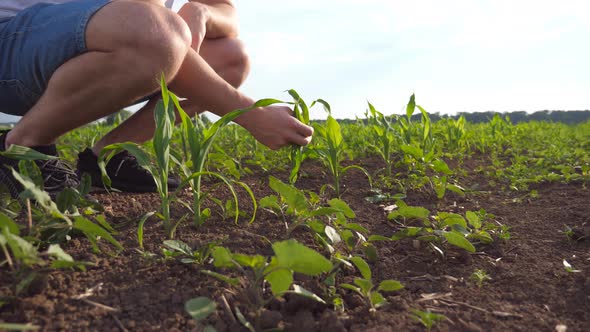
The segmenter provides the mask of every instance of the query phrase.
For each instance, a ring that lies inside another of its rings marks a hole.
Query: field
[[[244,111],[237,111],[214,124],[182,116],[182,124],[173,131],[174,112],[162,102],[156,111],[157,135],[143,146],[124,144],[110,147],[110,151],[127,150],[139,157],[161,186],[158,193],[134,194],[103,190],[90,192],[86,180],[80,188],[62,193],[51,203],[37,185],[34,163],[22,161],[19,171],[28,188],[17,201],[3,195],[0,206],[0,247],[0,328],[58,331],[420,331],[586,331],[590,329],[590,190],[590,123],[572,125],[544,122],[513,123],[501,114],[482,124],[467,123],[464,118],[435,121],[411,97],[404,115],[386,116],[369,104],[365,119],[338,122],[329,113],[329,104],[320,100],[309,106],[292,90],[296,116],[309,124],[308,107],[324,107],[328,113],[326,121],[311,121],[317,131],[310,147],[268,151],[236,125],[224,125]],[[121,119],[85,127],[68,134],[60,140],[59,151],[65,159],[75,164],[76,153],[89,146]],[[183,189],[169,193],[163,184],[170,172],[184,180]],[[278,102],[264,99],[259,105]]]

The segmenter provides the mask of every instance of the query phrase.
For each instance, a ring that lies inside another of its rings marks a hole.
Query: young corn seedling
[[[340,285],[342,288],[354,291],[363,297],[371,313],[373,313],[380,307],[384,305],[386,301],[381,292],[391,292],[400,290],[405,287],[398,281],[394,280],[383,280],[377,287],[373,284],[372,277],[372,272],[368,264],[360,257],[351,257],[350,260],[357,268],[361,274],[363,278],[354,278],[354,285],[345,283]]]
[[[412,308],[412,313],[410,316],[413,320],[420,322],[429,332],[432,328],[437,322],[448,319],[447,317],[441,314],[432,313],[430,310],[424,311],[417,310]]]
[[[371,145],[375,151],[376,151],[386,164],[386,176],[391,178],[394,161],[392,154],[396,140],[396,134],[394,130],[393,125],[390,120],[389,120],[370,103],[368,103],[368,111],[366,115],[368,120],[377,144]]]
[[[209,176],[217,178],[225,184],[231,192],[234,199],[235,215],[236,224],[239,216],[239,208],[237,196],[233,187],[232,183],[236,184],[243,188],[250,196],[254,205],[254,210],[251,222],[253,222],[257,207],[257,204],[253,194],[249,187],[244,183],[237,181],[231,181],[220,173],[205,171],[204,166],[210,149],[214,140],[222,128],[226,126],[232,121],[249,110],[260,107],[263,107],[282,102],[274,99],[264,99],[257,102],[252,106],[246,109],[236,110],[229,113],[222,117],[211,126],[206,129],[198,120],[196,125],[191,120],[181,107],[176,96],[172,95],[172,99],[178,110],[181,118],[181,130],[184,158],[184,163],[178,162],[186,178],[182,184],[190,183],[193,193],[193,202],[194,224],[198,227],[202,225],[210,214],[210,210],[203,210],[201,206],[203,199],[207,196],[201,190],[201,184],[202,176]]]
[[[168,90],[163,76],[161,82],[162,99],[157,104],[154,113],[156,127],[152,141],[153,155],[155,155],[156,165],[151,164],[152,155],[140,148],[137,144],[128,142],[109,145],[102,150],[99,157],[99,166],[101,170],[103,183],[109,188],[112,183],[106,172],[106,165],[115,154],[117,152],[124,149],[133,155],[141,166],[147,170],[152,176],[156,184],[157,191],[161,200],[159,216],[162,220],[167,237],[172,238],[178,223],[172,223],[170,216],[170,204],[174,197],[169,194],[168,181],[170,166],[170,144],[174,127],[175,119],[174,105],[171,100],[172,94]]]
[[[483,284],[487,281],[492,280],[492,278],[487,274],[485,270],[481,269],[477,269],[471,274],[470,279],[471,281],[475,282],[478,287],[478,288],[482,288]]]
[[[306,153],[307,147],[301,146],[292,146],[290,155],[291,167],[291,171],[289,179],[290,184],[294,185],[299,176],[299,171],[302,163],[307,157]],[[295,90],[292,89],[288,91],[294,101],[293,105],[295,118],[301,122],[306,125],[310,125],[309,109],[306,103],[299,95]]]
[[[331,115],[330,105],[324,102],[323,105],[328,113],[328,117],[324,126],[317,124],[314,127],[319,136],[322,137],[325,142],[325,146],[319,146],[315,148],[323,164],[327,166],[331,173],[333,178],[333,188],[338,199],[342,193],[341,183],[342,177],[349,169],[356,169],[362,171],[368,179],[370,187],[372,184],[371,178],[368,172],[363,168],[357,165],[353,165],[345,167],[341,167],[345,146],[340,125]]]
[[[294,117],[304,124],[306,125],[310,125],[310,119],[309,110],[317,104],[321,104],[328,111],[330,107],[328,103],[322,99],[315,100],[309,107],[295,90],[292,89],[288,91],[293,100]],[[293,146],[289,158],[291,162],[291,171],[289,179],[290,184],[294,185],[299,177],[299,171],[302,163],[308,156],[308,148],[304,146]]]
[[[205,270],[201,271],[206,274],[217,278],[237,288],[238,301],[248,309],[247,314],[251,315],[252,324],[243,316],[237,307],[235,307],[236,315],[246,325],[252,325],[256,331],[260,331],[260,319],[263,309],[275,298],[281,297],[287,294],[295,294],[325,303],[320,297],[294,284],[294,272],[309,276],[317,276],[329,272],[332,268],[331,262],[320,254],[294,240],[281,241],[271,245],[275,256],[267,257],[259,255],[247,255],[231,253],[226,247],[215,247],[212,254],[215,267],[237,269],[242,275],[242,279],[231,278],[216,272]],[[272,296],[266,296],[266,286],[268,282]]]

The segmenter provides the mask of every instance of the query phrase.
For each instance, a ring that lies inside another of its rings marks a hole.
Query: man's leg
[[[157,90],[159,77],[162,73],[169,79],[174,78],[182,64],[191,43],[190,31],[182,19],[172,12],[158,5],[138,1],[120,0],[108,4],[96,13],[89,23],[86,32],[87,52],[66,62],[53,74],[44,93],[39,101],[19,122],[6,138],[6,145],[15,144],[27,146],[51,145],[59,136],[73,129],[121,109],[133,101]]]
[[[208,64],[214,69],[217,74],[234,87],[237,88],[243,83],[248,75],[250,68],[247,54],[241,41],[233,38],[221,38],[219,39],[207,39],[202,43],[199,53]],[[141,144],[152,137],[155,129],[155,125],[153,112],[157,102],[162,97],[156,96],[123,123],[103,137],[93,148],[93,151],[97,156],[105,146],[115,143],[129,141]],[[190,117],[205,110],[200,106],[197,100],[183,100],[180,104]],[[176,120],[180,120],[178,116]]]
[[[223,115],[233,110],[250,106],[254,101],[238,91],[215,72],[202,56],[189,47],[203,41],[190,40],[196,33],[189,28],[180,16],[160,6],[138,1],[120,0],[108,4],[93,17],[86,33],[89,52],[73,59],[62,65],[50,80],[48,87],[41,99],[27,114],[7,138],[7,144],[18,144],[28,146],[51,144],[58,137],[68,131],[119,110],[135,100],[158,89],[157,78],[162,72],[168,80],[172,79],[170,87],[176,94],[197,101],[203,109],[211,110],[218,115]],[[288,107],[267,107],[250,111],[235,121],[251,132],[256,139],[273,149],[292,143],[304,145],[309,143],[313,129],[292,118]]]

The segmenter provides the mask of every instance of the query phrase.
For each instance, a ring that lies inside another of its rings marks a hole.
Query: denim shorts
[[[35,104],[46,89],[49,80],[55,71],[63,64],[69,60],[87,51],[85,35],[87,25],[91,17],[111,0],[76,0],[62,4],[49,4],[41,3],[28,8],[20,12],[14,17],[0,21],[0,112],[15,115],[22,116]]]

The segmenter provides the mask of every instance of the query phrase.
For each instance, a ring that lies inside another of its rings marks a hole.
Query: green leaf
[[[294,240],[289,240],[275,243],[272,246],[276,256],[279,266],[287,268],[295,272],[313,276],[314,276],[331,271],[332,266],[331,262],[323,256],[312,249],[308,248]]]
[[[66,188],[58,194],[56,198],[56,204],[59,210],[64,213],[69,212],[73,212],[77,210],[76,204],[77,204],[81,197],[77,191],[71,188]]]
[[[345,229],[347,229],[355,231],[361,234],[368,234],[369,231],[364,227],[359,224],[355,223],[348,223],[345,225]]]
[[[200,297],[189,300],[185,304],[185,309],[190,316],[196,321],[202,320],[208,317],[208,316],[216,311],[216,302],[213,301],[205,297]]]
[[[444,160],[437,159],[432,163],[433,165],[433,169],[438,172],[441,173],[448,175],[452,175],[453,173],[450,169],[446,162],[442,161]]]
[[[277,296],[281,296],[284,292],[288,291],[291,286],[293,282],[293,274],[289,269],[279,268],[281,269],[276,269],[272,272],[266,275],[265,278],[270,284],[273,295]]]
[[[13,221],[13,220],[3,213],[0,212],[0,229],[8,228],[9,232],[15,235],[20,235],[20,230],[18,224]]]
[[[71,255],[67,254],[58,244],[53,244],[51,245],[50,245],[47,251],[47,254],[52,256],[56,258],[57,260],[69,262],[74,262],[74,260]]]
[[[200,272],[206,275],[210,276],[227,283],[230,285],[234,286],[238,286],[240,284],[240,280],[237,278],[232,278],[216,272],[208,270],[200,270]]]
[[[310,213],[309,215],[315,217],[322,216],[326,216],[331,215],[336,213],[340,213],[343,212],[339,209],[330,207],[320,207],[322,208],[318,208]]]
[[[269,184],[272,189],[281,195],[287,205],[291,208],[297,211],[304,211],[309,209],[309,204],[304,194],[293,186],[286,184],[271,175],[269,178]]]
[[[332,147],[337,148],[341,146],[343,141],[343,137],[342,135],[340,126],[338,122],[330,115],[329,115],[326,122],[326,131],[327,139],[329,143]]]
[[[469,223],[473,228],[478,230],[479,229],[482,227],[482,223],[479,217],[476,213],[471,211],[467,211],[466,216],[467,219]]]
[[[386,241],[390,241],[391,239],[391,238],[379,235],[371,235],[370,237],[369,235],[368,242]]]
[[[18,167],[20,174],[32,180],[35,185],[39,188],[44,189],[44,181],[43,176],[38,166],[35,162],[27,160],[22,160],[18,162]]]
[[[383,280],[379,285],[378,290],[381,291],[391,292],[399,290],[404,288],[404,287],[399,281],[393,280]]]
[[[354,284],[358,286],[361,290],[363,294],[368,295],[373,287],[371,280],[359,278],[355,278],[354,280]]]
[[[467,227],[467,224],[465,220],[461,215],[452,213],[443,212],[439,212],[438,214],[438,218],[440,223],[441,228],[446,226],[459,225],[465,228]]]
[[[371,243],[366,243],[363,247],[363,251],[365,255],[366,258],[372,263],[376,263],[378,260],[378,254],[377,250],[374,245],[370,244]]]
[[[419,227],[409,227],[405,229],[394,234],[391,239],[395,241],[410,237],[415,237],[419,235],[423,230],[423,228]]]
[[[396,210],[392,212],[388,215],[388,219],[395,219],[401,217],[408,219],[418,219],[423,221],[427,221],[430,214],[428,210],[422,207],[405,206],[401,206]]]
[[[15,331],[35,331],[40,330],[40,327],[35,325],[27,324],[5,323],[0,322],[0,330]]]
[[[460,196],[464,196],[465,194],[465,189],[457,185],[448,183],[450,184],[447,184],[447,189],[460,195]]]
[[[377,308],[385,304],[386,302],[385,298],[378,292],[372,292],[370,295],[370,300],[372,304],[375,308]]]
[[[424,153],[422,149],[416,146],[410,145],[402,145],[400,148],[404,153],[413,157],[417,160],[422,160],[424,156]]]
[[[8,244],[13,255],[17,261],[21,261],[25,266],[30,266],[42,263],[42,260],[39,258],[37,249],[31,243],[17,235],[8,232],[8,228],[4,228],[1,230],[5,240],[0,242],[0,243],[5,242]]]
[[[493,241],[493,239],[489,233],[485,231],[481,230],[475,233],[468,234],[467,237],[470,240],[475,240],[485,244],[491,244]]]
[[[464,249],[469,252],[475,252],[475,248],[462,234],[454,232],[444,232],[443,235],[447,240],[450,244],[454,245],[463,249]]]
[[[259,203],[260,207],[270,209],[276,212],[281,211],[281,208],[278,202],[278,197],[274,195],[270,195],[262,198]]]
[[[296,294],[305,297],[316,301],[322,303],[326,304],[326,302],[321,298],[317,295],[309,291],[298,285],[293,285],[293,290],[288,292],[291,293]]]
[[[23,194],[27,198],[32,198],[48,212],[54,216],[63,220],[70,224],[69,218],[62,214],[59,210],[56,205],[51,199],[48,193],[40,189],[27,177],[22,176],[17,172],[11,168],[13,177],[23,186],[24,190],[21,194],[21,197]]]
[[[235,262],[244,267],[249,267],[253,269],[258,269],[263,267],[266,263],[266,259],[264,256],[258,255],[233,254],[232,257]]]
[[[370,280],[372,279],[372,275],[371,270],[368,264],[360,257],[355,256],[355,257],[350,258],[350,260],[357,268],[360,272],[364,279]]]
[[[351,284],[343,283],[339,285],[341,286],[339,287],[357,292],[361,293],[361,289],[356,286],[355,286]]]
[[[242,313],[236,305],[235,310],[235,314],[238,319],[243,326],[247,328],[250,332],[256,332],[253,326],[246,318]]]
[[[415,98],[415,94],[412,94],[406,108],[406,115],[409,121],[415,110],[416,105]]]
[[[12,144],[9,148],[4,151],[0,151],[0,155],[9,158],[19,160],[27,160],[31,161],[38,160],[54,160],[59,158],[55,156],[46,155],[31,148]]]
[[[138,243],[141,249],[143,249],[144,248],[143,244],[144,232],[144,227],[146,220],[155,214],[155,212],[150,212],[145,214],[140,218],[138,225],[137,235]]]
[[[96,241],[97,237],[103,238],[112,244],[116,248],[119,250],[124,250],[120,243],[116,240],[105,230],[101,227],[93,223],[87,219],[83,217],[76,217],[74,222],[73,227],[81,231],[90,239]]]
[[[233,260],[231,252],[227,248],[218,246],[218,247],[213,248],[212,252],[212,256],[214,260],[214,266],[219,268],[224,267],[234,267],[235,265],[234,261]]]
[[[83,173],[81,177],[80,184],[78,188],[79,193],[82,197],[87,195],[90,193],[92,186],[92,181],[90,175],[87,173]]]
[[[352,219],[356,217],[355,213],[354,212],[347,203],[340,199],[333,199],[328,202],[328,203],[331,207],[340,210],[347,218]]]
[[[187,244],[179,240],[167,240],[162,244],[168,248],[182,253],[188,256],[192,256],[193,255],[193,251],[191,247]]]

